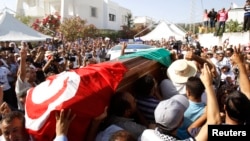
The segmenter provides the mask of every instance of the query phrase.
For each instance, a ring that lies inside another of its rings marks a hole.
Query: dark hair
[[[136,141],[136,138],[129,132],[125,130],[120,130],[118,131],[117,131],[111,135],[110,139],[108,140],[111,141],[117,141],[122,139],[122,141]]]
[[[131,106],[128,100],[127,101],[127,96],[125,96],[129,93],[125,92],[116,92],[111,98],[109,109],[109,115],[123,116],[126,110],[131,108]]]
[[[190,92],[191,97],[192,96],[196,99],[200,99],[202,95],[203,91],[204,93],[205,88],[200,78],[196,77],[192,77],[194,76],[190,77],[189,77],[186,84],[186,90],[187,88]]]
[[[250,102],[248,98],[244,94],[239,91],[233,91],[232,93],[228,94],[228,95],[225,101],[225,110],[226,110],[228,115],[230,118],[231,119],[235,121],[239,124],[243,124],[247,122],[247,120],[249,121],[250,116],[250,112],[249,110],[250,106]]]
[[[216,93],[217,99],[219,106],[220,112],[225,112],[224,106],[227,95],[231,93],[236,90],[235,88],[230,85],[226,84],[221,85],[219,88],[218,88]]]
[[[155,85],[155,81],[153,76],[151,75],[146,75],[142,77],[138,79],[137,79],[132,88],[135,93],[136,96],[143,96],[141,97],[149,96],[151,94],[152,90],[153,89]]]
[[[234,52],[233,48],[227,48],[226,51],[230,51],[231,53],[235,53]]]
[[[21,120],[22,124],[23,122],[23,128],[25,125],[25,121],[24,114],[22,112],[18,111],[11,111],[11,112],[7,114],[2,117],[1,123],[6,122],[7,123],[11,123],[14,119],[18,118],[17,119]]]

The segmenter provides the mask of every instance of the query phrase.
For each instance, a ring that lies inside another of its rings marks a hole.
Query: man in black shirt
[[[210,31],[214,33],[215,31],[215,27],[217,20],[217,13],[214,9],[213,7],[212,9],[208,14],[208,16],[210,20]]]

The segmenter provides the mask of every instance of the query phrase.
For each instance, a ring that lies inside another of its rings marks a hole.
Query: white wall
[[[122,25],[127,25],[127,22],[125,20],[125,16],[127,16],[129,12],[131,15],[131,11],[130,10],[120,6],[116,3],[112,1],[108,0],[106,0],[107,10],[106,17],[107,15],[106,23],[108,24],[103,28],[108,29],[120,30]],[[116,20],[114,21],[109,21],[109,14],[113,14],[116,15]]]
[[[87,21],[87,24],[93,24],[98,28],[102,28],[103,16],[103,0],[93,0],[89,1],[81,0],[83,1],[77,0],[64,0],[64,5],[63,3],[61,7],[65,7],[61,9],[61,15],[64,15],[61,17],[68,18],[72,16],[79,16],[83,19]],[[91,7],[95,7],[97,10],[97,17],[91,17]]]
[[[145,16],[139,16],[135,17],[133,22],[135,23],[133,24],[143,24],[145,26],[149,26],[155,23],[155,22],[152,18]]]
[[[243,23],[244,16],[244,12],[246,12],[241,8],[236,8],[238,9],[233,9],[228,12],[228,22],[229,20],[238,21],[238,23]]]
[[[211,46],[219,45],[223,45],[223,42],[227,39],[229,39],[229,45],[235,45],[237,46],[239,44],[245,44],[249,43],[250,37],[250,33],[248,32],[243,32],[245,33],[240,32],[237,32],[233,33],[224,33],[222,37],[218,36],[213,36],[215,35],[211,33],[207,34],[200,34],[199,37],[200,42],[202,46],[209,48],[213,47]]]

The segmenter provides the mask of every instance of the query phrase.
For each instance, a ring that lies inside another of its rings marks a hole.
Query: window
[[[115,21],[116,20],[116,16],[113,14],[109,14],[109,21]]]
[[[97,8],[95,7],[91,7],[91,17],[97,17]]]
[[[125,16],[125,22],[128,22],[128,16]]]

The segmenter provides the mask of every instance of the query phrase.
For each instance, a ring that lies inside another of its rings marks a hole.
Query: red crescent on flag
[[[28,93],[30,93],[27,96],[26,101],[29,101],[29,106],[32,107],[38,107],[38,105],[40,110],[35,113],[32,112],[34,111],[29,111],[30,108],[27,108],[26,111],[26,115],[27,113],[29,117],[33,119],[39,118],[41,116],[47,111],[49,104],[53,102],[57,99],[63,94],[67,87],[67,82],[69,78],[68,76],[63,82],[63,85],[61,89],[50,98],[46,100],[41,104],[39,104],[33,103],[32,98],[33,91],[35,88],[30,89]],[[52,84],[52,83],[49,83],[49,87]],[[50,80],[50,82],[54,81],[52,80]]]

